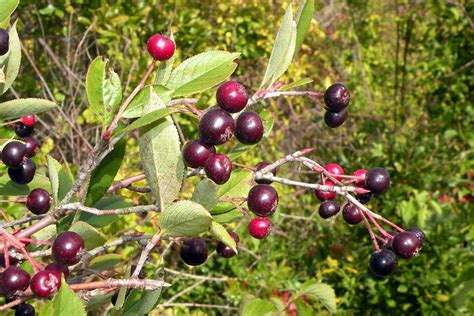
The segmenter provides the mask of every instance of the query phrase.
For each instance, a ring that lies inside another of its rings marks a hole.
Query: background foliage
[[[243,245],[239,255],[231,260],[214,257],[189,273],[227,278],[224,282],[204,282],[180,298],[180,302],[217,304],[238,306],[253,296],[266,300],[296,293],[303,283],[312,278],[330,285],[335,289],[339,313],[390,314],[462,314],[474,309],[472,290],[474,283],[474,223],[473,200],[474,158],[473,53],[474,5],[466,1],[378,1],[316,1],[316,12],[303,46],[286,75],[288,82],[308,77],[314,80],[307,88],[322,90],[332,82],[342,81],[350,88],[352,99],[348,120],[342,129],[332,130],[323,125],[321,107],[304,98],[281,99],[267,103],[275,119],[273,135],[265,143],[239,158],[238,162],[254,166],[261,158],[272,160],[301,148],[314,147],[318,158],[323,163],[338,162],[348,171],[375,166],[387,167],[394,183],[388,194],[374,200],[370,207],[406,227],[417,225],[427,233],[428,244],[417,258],[399,264],[399,269],[390,279],[378,280],[368,270],[368,257],[373,250],[364,227],[348,227],[339,218],[332,221],[309,218],[319,205],[312,193],[277,186],[281,197],[280,210],[274,216],[275,234],[264,242],[248,238],[244,227],[236,227]],[[43,145],[37,164],[46,167],[46,154],[51,153],[73,171],[101,132],[85,100],[85,76],[89,64],[98,55],[107,56],[128,91],[140,80],[138,69],[145,69],[149,59],[144,49],[146,38],[154,32],[173,32],[177,45],[177,61],[213,48],[241,52],[235,77],[255,92],[263,75],[280,19],[288,1],[213,1],[70,1],[22,1],[16,13],[20,19],[18,27],[26,60],[22,63],[21,78],[14,83],[12,93],[5,97],[36,95],[59,102],[60,109],[41,116],[40,138]],[[102,229],[106,239],[134,230],[152,233],[157,227],[153,219],[130,215]],[[117,177],[122,178],[140,172],[137,143],[132,138],[127,145],[126,166]],[[174,285],[162,293],[164,302],[199,281],[170,275],[167,280]],[[139,251],[131,245],[120,250],[116,271],[124,274],[129,259]],[[183,133],[189,140],[197,136],[196,122],[179,117]],[[182,271],[189,269],[178,258],[177,248],[166,259],[166,267]],[[299,170],[286,169],[279,172],[288,176],[309,180],[311,176]],[[173,310],[184,314],[192,312],[216,313],[220,311],[185,307]],[[200,95],[203,109],[212,103],[214,90]],[[193,182],[188,180],[184,196],[191,197]],[[7,211],[20,217],[23,210],[11,206]],[[321,304],[309,301],[301,303],[325,310]],[[128,197],[136,202],[145,198],[130,193]],[[156,252],[153,257],[158,265],[160,258]]]

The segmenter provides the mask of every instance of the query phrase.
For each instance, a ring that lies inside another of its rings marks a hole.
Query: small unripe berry
[[[342,125],[343,125],[347,118],[347,111],[348,110],[344,109],[342,110],[337,112],[329,111],[329,110],[325,112],[324,119],[326,125],[332,128],[336,128]]]
[[[354,185],[359,186],[357,187],[362,187],[365,185],[366,181],[366,176],[368,171],[364,169],[358,169],[352,173],[352,176],[358,177],[359,178],[354,181]]]
[[[16,135],[21,138],[27,137],[31,135],[32,134],[34,130],[34,126],[27,126],[22,123],[18,123],[15,129],[15,131]]]
[[[262,139],[264,132],[264,128],[263,123],[260,117],[257,113],[253,112],[244,112],[239,115],[236,121],[235,130],[235,135],[238,140],[243,144],[250,145],[258,143]]]
[[[220,86],[217,91],[216,96],[216,100],[220,107],[224,110],[231,113],[235,113],[239,112],[244,109],[248,101],[248,95],[246,90],[243,85],[235,81],[228,81]]]
[[[0,29],[0,56],[6,55],[5,54],[8,52],[9,48],[9,33],[5,30],[4,29]]]
[[[248,198],[247,202],[249,210],[255,214],[260,217],[267,217],[273,214],[277,208],[279,199],[277,191],[271,185],[260,184],[255,186],[249,191]]]
[[[255,171],[259,171],[268,166],[271,164],[270,162],[262,161],[255,166]],[[261,184],[271,184],[272,182],[273,181],[262,179],[258,179],[260,180],[256,180],[256,183]],[[276,168],[272,169],[269,171],[274,175],[272,176],[276,176],[277,172]]]
[[[34,126],[36,121],[35,116],[36,115],[26,115],[21,117],[21,122],[26,126],[30,126],[28,127]]]
[[[193,168],[204,167],[206,161],[211,155],[216,153],[215,147],[207,144],[201,140],[192,140],[187,143],[183,148],[182,152],[184,161],[186,165]]]
[[[207,260],[208,252],[208,248],[206,242],[201,239],[195,238],[193,239],[189,239],[184,241],[181,247],[180,255],[183,261],[187,264],[193,266],[197,266],[203,264]]]
[[[212,180],[217,184],[222,184],[226,183],[229,179],[231,175],[232,169],[232,163],[230,159],[226,155],[222,154],[212,154],[207,160],[205,164],[204,169],[208,178]]]
[[[8,168],[8,174],[11,180],[12,181],[18,184],[22,185],[27,184],[33,180],[35,174],[36,168],[35,164],[34,163],[31,159],[27,159],[18,169]]]
[[[344,109],[348,106],[350,99],[350,95],[349,91],[343,84],[339,83],[335,83],[326,90],[324,94],[324,98],[325,104],[327,109],[331,111],[336,112],[340,111]]]
[[[51,203],[51,199],[48,192],[46,190],[39,188],[32,190],[28,196],[27,195],[26,207],[33,213],[37,215],[44,214],[49,210]]]
[[[152,57],[156,60],[160,61],[164,61],[170,59],[173,55],[175,51],[175,43],[170,39],[165,37],[158,34],[154,34],[148,39],[147,46],[148,51]]]
[[[222,242],[220,241],[218,241],[216,245],[216,252],[222,257],[226,258],[230,258],[236,255],[236,252]],[[238,244],[240,240],[238,235],[235,232],[229,231],[229,234],[236,243],[237,244]]]
[[[272,222],[267,218],[254,218],[249,221],[248,228],[249,234],[253,237],[257,239],[264,239],[268,237],[270,235],[272,226]]]
[[[344,175],[344,172],[341,166],[335,163],[330,163],[332,164],[329,164],[324,167],[328,172],[332,174],[335,179],[341,181],[342,179],[342,177],[340,176]]]
[[[390,185],[390,176],[386,169],[376,167],[369,170],[366,176],[366,183],[367,189],[369,189],[372,193],[376,194],[380,194],[384,193],[389,189]]]
[[[321,201],[331,200],[335,198],[336,197],[336,193],[334,192],[324,191],[320,191],[316,190],[315,193],[316,197]],[[327,179],[324,181],[324,185],[330,186],[334,186],[334,184],[331,180]]]
[[[234,132],[235,126],[234,120],[230,114],[225,111],[221,109],[211,109],[202,116],[199,124],[199,128],[201,139],[208,144],[213,145],[217,145],[222,144],[230,140]]]
[[[77,264],[80,260],[82,256],[84,249],[84,242],[80,235],[74,232],[67,231],[62,233],[57,236],[53,243],[52,248],[52,254],[55,261],[62,264],[67,265],[72,265]]]
[[[17,141],[11,141],[5,145],[2,151],[2,161],[7,167],[17,169],[22,165],[27,152],[27,148],[24,144]]]
[[[34,275],[31,281],[31,289],[33,293],[40,297],[47,297],[57,292],[61,285],[61,276],[59,272],[48,270],[44,270],[39,272]]]
[[[397,259],[394,253],[390,250],[386,249],[383,249],[372,253],[370,260],[370,267],[374,274],[381,277],[387,276],[394,272],[397,266]]]
[[[334,200],[330,200],[322,203],[321,204],[319,208],[319,214],[321,218],[326,219],[336,215],[340,210],[340,206],[338,202]]]

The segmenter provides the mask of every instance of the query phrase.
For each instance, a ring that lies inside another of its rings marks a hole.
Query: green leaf
[[[159,224],[163,234],[170,237],[193,237],[209,229],[212,221],[212,215],[201,205],[191,201],[180,201],[171,205],[162,211]]]
[[[106,270],[112,268],[116,265],[121,262],[121,256],[116,254],[106,254],[104,255],[98,256],[94,258],[90,261],[89,266],[90,269],[99,270]]]
[[[122,99],[122,88],[119,76],[111,69],[109,69],[109,76],[104,82],[103,86],[104,106],[105,119],[102,125],[106,126],[110,124],[119,106]]]
[[[337,308],[336,305],[336,298],[335,293],[333,288],[328,285],[324,283],[320,283],[315,280],[309,280],[303,284],[295,294],[295,296],[301,297],[302,296],[306,296],[313,299],[320,301],[326,308],[330,313],[336,313]]]
[[[102,199],[92,206],[100,210],[107,210],[114,209],[125,208],[133,206],[132,202],[127,200],[121,196],[111,196]],[[94,227],[101,228],[111,224],[120,218],[120,215],[102,215],[100,216],[85,212],[82,212],[81,215],[80,220],[86,222]]]
[[[149,86],[144,87],[132,101],[122,116],[122,117],[127,118],[134,118],[143,116],[143,112],[144,106],[148,104],[150,98],[150,94],[151,90],[150,91]],[[159,85],[154,85],[153,89],[160,99],[163,106],[169,103],[172,97],[173,91],[163,86]]]
[[[3,56],[0,57],[0,69],[4,66],[3,73],[5,81],[3,82],[0,81],[0,95],[4,94],[11,86],[17,77],[19,70],[21,62],[21,45],[16,28],[17,22],[15,22],[11,28],[9,32],[9,52]],[[0,0],[0,8],[2,8],[4,1]],[[18,2],[14,5],[16,6]]]
[[[93,312],[101,309],[105,305],[109,302],[114,294],[113,293],[105,295],[103,294],[96,294],[89,298],[85,307],[86,311],[91,312]]]
[[[210,229],[211,234],[219,241],[223,242],[226,246],[230,247],[236,254],[237,252],[237,245],[235,241],[230,235],[228,231],[227,231],[225,227],[215,221],[214,220],[211,224]]]
[[[295,48],[295,54],[297,53],[303,41],[310,26],[314,10],[314,0],[304,0],[300,2],[296,15],[295,20],[297,24],[297,32]]]
[[[153,310],[161,297],[162,289],[151,291],[146,291],[133,289],[127,297],[123,309],[123,315],[127,316],[146,315]]]
[[[223,213],[218,214],[214,214],[213,217],[215,221],[221,224],[232,223],[240,220],[243,218],[243,214],[237,209],[235,208],[227,211]]]
[[[162,108],[146,114],[133,122],[124,129],[120,131],[120,133],[127,132],[140,128],[155,122],[177,111],[170,109]]]
[[[81,316],[85,316],[87,315],[85,311],[84,306],[81,300],[74,291],[73,292],[63,278],[60,287],[52,300],[43,306],[39,314],[39,315],[58,316],[68,315]]]
[[[242,197],[246,197],[251,187],[252,176],[252,172],[248,170],[240,169],[232,172],[230,179],[223,185],[219,186],[217,195],[220,197],[225,196],[231,198]],[[211,214],[219,214],[231,211],[236,207],[233,204],[226,202],[220,203],[212,210]]]
[[[166,86],[167,83],[170,77],[172,72],[173,66],[176,56],[176,54],[174,54],[169,60],[163,61],[161,62],[159,67],[157,71],[157,74],[155,80],[155,84],[157,85],[161,85]],[[174,36],[171,32],[170,39],[174,41]]]
[[[278,91],[285,91],[293,89],[300,86],[308,84],[313,82],[315,80],[313,80],[309,78],[303,78],[289,84],[283,86],[278,89]]]
[[[103,86],[105,79],[105,71],[106,63],[102,56],[97,56],[92,62],[89,67],[86,78],[86,92],[88,101],[90,106],[93,113],[100,116],[104,114],[104,101]]]
[[[297,314],[299,316],[311,316],[315,315],[315,311],[307,304],[302,300],[298,299],[294,301],[294,302],[296,306]]]
[[[113,150],[103,159],[97,168],[95,168],[91,175],[87,194],[85,202],[85,206],[92,206],[104,196],[107,192],[121,166],[126,150],[126,138],[122,138],[115,146]]]
[[[19,0],[0,0],[0,21],[2,21],[8,18],[14,11],[17,7],[19,3]]]
[[[235,71],[237,64],[233,62],[240,54],[238,53],[231,53],[223,51],[209,51],[194,56],[186,60],[173,71],[167,84],[168,88],[175,90],[174,95],[175,97],[188,95],[204,91],[213,87],[224,81]]]
[[[274,314],[273,313],[278,311],[275,305],[268,301],[260,299],[254,299],[243,306],[243,308],[241,312],[241,316],[270,315]]]
[[[56,107],[56,103],[46,100],[42,99],[30,98],[24,99],[16,99],[0,103],[0,119],[5,119],[18,118],[25,115],[34,114],[50,110]]]
[[[260,86],[262,88],[270,87],[278,78],[286,72],[290,64],[294,54],[296,41],[296,24],[293,20],[292,6],[290,4],[284,16],[277,34],[270,58],[268,66],[265,73],[264,78]]]
[[[11,196],[28,195],[31,190],[38,188],[42,188],[47,190],[51,187],[50,182],[48,178],[40,174],[36,174],[34,178],[31,182],[26,185],[20,185],[13,182],[9,178],[8,174],[3,174],[5,175],[0,176],[0,195]]]
[[[212,210],[218,202],[217,191],[217,185],[212,181],[208,179],[203,179],[196,187],[193,193],[191,200],[202,205],[208,210]]]
[[[71,226],[69,230],[77,233],[83,238],[85,245],[85,249],[89,250],[93,249],[102,245],[106,242],[106,238],[97,230],[92,226],[82,221],[78,221]]]
[[[54,204],[55,205],[57,205],[59,201],[58,202],[59,187],[60,183],[59,182],[59,170],[62,168],[60,163],[50,156],[48,154],[47,158],[48,164],[48,173],[51,184],[51,190],[53,198]]]
[[[185,174],[185,166],[182,158],[180,146],[180,140],[177,130],[170,117],[164,119],[141,128],[139,142],[141,160],[144,162],[143,167],[145,175],[151,190],[161,209],[164,209],[172,203],[177,197],[181,187]],[[163,103],[155,92],[152,87],[148,87],[150,96],[147,103],[144,108],[144,114],[149,113],[164,107]]]

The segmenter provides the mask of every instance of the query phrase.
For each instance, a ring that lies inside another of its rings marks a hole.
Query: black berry
[[[183,159],[187,166],[194,168],[203,167],[208,158],[212,155],[216,153],[215,147],[207,144],[201,140],[194,140],[188,142],[183,148]]]
[[[205,141],[208,144],[213,145],[217,145],[222,144],[228,141],[232,137],[235,128],[235,124],[234,120],[230,114],[225,111],[221,109],[211,109],[205,113],[202,117],[200,121],[199,127],[201,139]]]
[[[8,167],[13,169],[20,168],[23,162],[27,152],[26,146],[22,143],[16,141],[12,141],[5,145],[2,151],[2,160],[4,164]]]
[[[414,257],[418,252],[421,245],[420,241],[417,238],[413,233],[408,231],[404,231],[396,235],[393,239],[392,244],[392,248],[395,253],[400,257],[404,259],[408,259]]]
[[[193,238],[195,239],[189,239],[184,241],[181,247],[180,254],[181,257],[184,262],[189,265],[196,266],[203,264],[207,259],[208,253],[208,249],[207,245],[205,241],[201,239]]]
[[[350,95],[349,91],[343,84],[339,83],[335,83],[326,90],[324,94],[324,101],[327,109],[331,111],[337,112],[343,110],[348,106],[350,99]]]
[[[31,281],[31,289],[33,293],[40,297],[47,297],[57,292],[60,287],[61,283],[61,276],[59,272],[49,270],[45,270],[39,272],[34,275]]]
[[[265,218],[254,218],[249,221],[248,228],[249,234],[253,237],[257,239],[263,239],[267,238],[270,234],[271,233],[272,223],[269,219]]]
[[[372,253],[370,260],[370,267],[374,274],[381,277],[387,276],[394,272],[397,266],[397,259],[394,253],[390,250],[386,249],[383,249]]]
[[[360,203],[364,204],[368,204],[370,201],[372,197],[372,193],[371,192],[367,192],[369,193],[357,194],[356,193],[355,197]]]
[[[248,198],[247,202],[249,210],[255,214],[260,217],[267,217],[273,214],[277,208],[279,199],[277,191],[271,185],[260,184],[255,186],[249,191]]]
[[[8,52],[9,48],[9,34],[6,30],[2,29],[0,29],[0,56],[4,55]]]
[[[15,132],[17,136],[22,138],[30,136],[32,134],[34,130],[34,126],[27,126],[22,123],[20,123],[16,126],[15,131]]]
[[[319,208],[319,214],[321,218],[326,219],[336,215],[340,210],[340,206],[338,202],[334,200],[330,200],[322,203],[321,204]]]
[[[244,109],[248,101],[248,95],[246,90],[243,85],[235,81],[228,81],[220,86],[217,91],[216,96],[216,100],[220,107],[224,110],[231,113],[235,113],[239,112]]]
[[[27,196],[26,207],[33,213],[37,215],[44,214],[49,210],[51,203],[51,199],[48,192],[43,189],[39,188],[31,191],[29,195]]]
[[[18,169],[8,168],[8,173],[11,180],[12,181],[18,184],[23,184],[21,185],[27,184],[33,180],[35,174],[36,168],[35,164],[34,163],[31,159],[27,159]]]
[[[226,258],[230,258],[236,255],[236,252],[229,247],[224,244],[223,242],[219,241],[218,241],[216,245],[216,252],[222,257]],[[240,240],[239,237],[235,232],[229,231],[229,234],[236,243],[237,245]]]
[[[343,211],[343,217],[345,221],[349,224],[354,225],[359,223],[363,220],[363,216],[362,211],[358,209],[355,205],[349,203],[344,206]]]
[[[229,179],[231,175],[232,169],[232,163],[226,155],[222,154],[212,154],[207,160],[205,164],[204,169],[208,178],[212,180],[217,184],[222,184],[226,183]]]
[[[369,170],[366,176],[366,183],[367,189],[369,189],[372,193],[376,194],[380,194],[384,193],[389,189],[390,185],[390,176],[387,170],[382,168],[376,167]]]
[[[408,231],[414,234],[417,239],[419,240],[421,246],[422,245],[425,243],[426,237],[425,233],[419,228],[415,227],[412,227],[407,230]]]
[[[347,117],[347,111],[348,110],[344,109],[342,110],[337,112],[329,111],[329,110],[325,112],[324,119],[326,125],[332,128],[336,128],[340,126],[346,121]]]
[[[63,274],[65,279],[67,279],[69,276],[69,268],[65,265],[64,265],[60,263],[55,262],[48,264],[45,268],[45,270],[52,271],[54,271],[59,274]]]
[[[255,171],[259,171],[268,166],[271,164],[270,162],[262,161],[255,166]],[[273,182],[270,180],[260,179],[255,181],[257,182],[255,183],[262,184],[270,184]],[[272,176],[276,176],[277,172],[276,168],[272,169],[269,171],[274,175]]]
[[[23,270],[19,268],[14,266],[10,266],[10,267],[6,269],[3,273],[3,281],[2,286],[5,293],[12,294],[18,291],[23,291],[27,289],[30,284],[30,277],[28,273]]]
[[[257,113],[253,112],[244,112],[239,115],[236,121],[235,131],[235,135],[238,140],[243,144],[250,145],[258,143],[262,139],[264,132],[264,128],[263,123],[260,117]]]
[[[30,158],[36,155],[36,154],[39,150],[39,145],[36,139],[32,137],[27,137],[23,138],[23,140],[25,142],[26,150],[26,157],[30,157]]]
[[[84,242],[80,235],[74,232],[68,232],[70,231],[61,233],[57,236],[53,243],[52,250],[52,254],[55,261],[62,264],[67,265],[72,265],[77,264],[80,260],[84,250]]]
[[[35,316],[35,310],[33,306],[29,304],[25,303],[19,304],[15,312],[15,316]]]

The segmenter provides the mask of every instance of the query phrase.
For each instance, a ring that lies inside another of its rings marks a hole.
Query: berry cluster
[[[347,117],[347,112],[346,107],[348,106],[350,99],[350,95],[349,91],[343,84],[339,83],[335,83],[326,90],[324,94],[324,100],[326,111],[324,118],[325,122],[329,127],[334,128],[341,126],[345,121]]]
[[[0,28],[0,56],[2,56],[6,54],[9,50],[9,33],[5,30]]]

